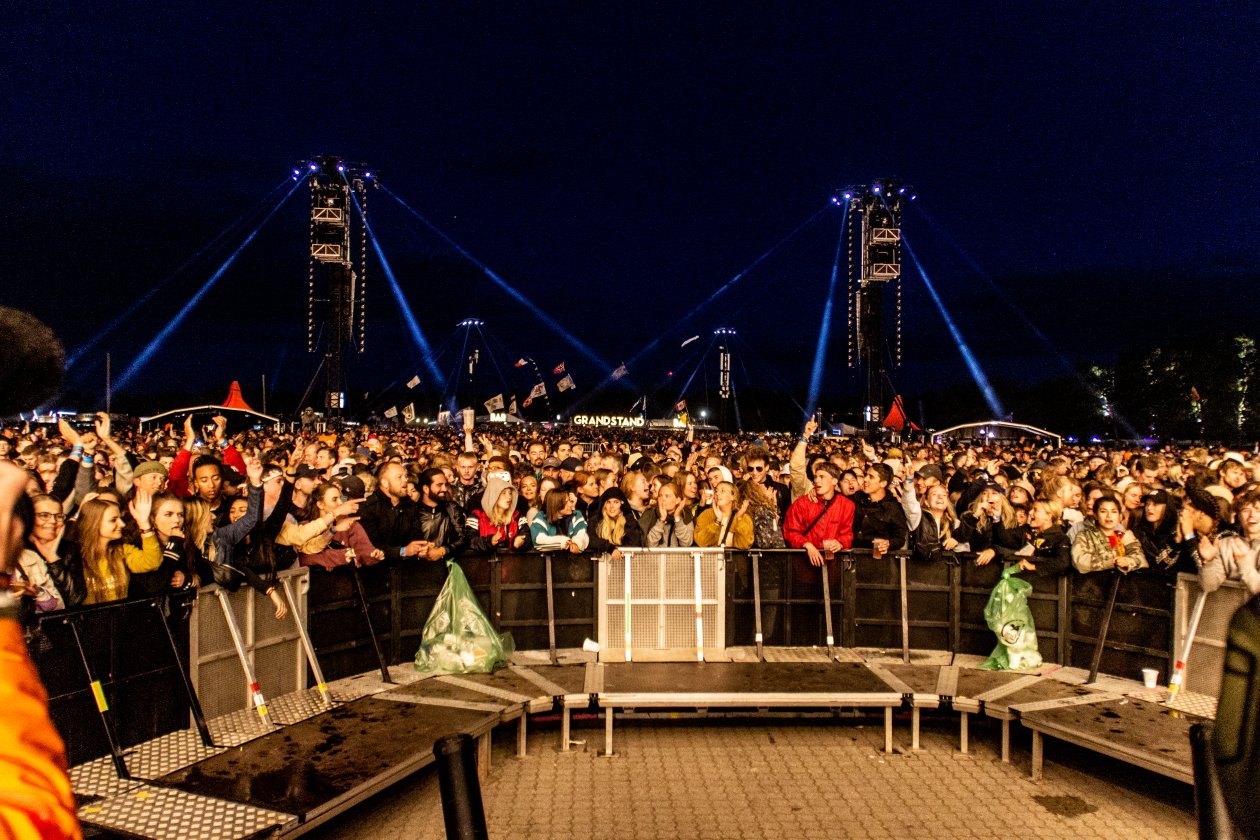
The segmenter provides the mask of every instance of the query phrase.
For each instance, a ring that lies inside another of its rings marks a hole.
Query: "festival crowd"
[[[612,553],[631,547],[713,547],[801,550],[816,567],[851,549],[867,549],[873,557],[906,550],[916,561],[1018,564],[1021,575],[1051,576],[1112,570],[1164,574],[1195,571],[1209,591],[1231,578],[1260,593],[1260,458],[1253,454],[1204,448],[1149,450],[1045,448],[1023,442],[982,445],[877,444],[855,439],[817,437],[813,419],[799,436],[526,429],[477,435],[469,428],[356,427],[340,433],[298,434],[252,430],[229,436],[222,416],[207,425],[114,434],[103,413],[91,428],[8,428],[0,436],[0,457],[26,469],[29,504],[26,545],[11,583],[32,609],[42,612],[215,583],[233,590],[245,584],[270,597],[280,618],[287,609],[274,584],[277,572],[293,567],[457,560],[461,555],[533,551]]]

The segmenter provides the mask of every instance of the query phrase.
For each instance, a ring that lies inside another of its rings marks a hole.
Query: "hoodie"
[[[466,521],[466,532],[469,550],[475,553],[488,553],[499,551],[523,550],[528,548],[528,528],[525,518],[517,511],[518,491],[507,481],[497,476],[491,476],[487,481],[485,489],[481,496],[480,506],[471,511]],[[500,495],[506,489],[511,492],[510,519],[506,525],[494,525],[490,516]],[[514,549],[513,544],[517,536],[526,535],[526,544],[519,549]],[[493,540],[497,534],[500,540]]]

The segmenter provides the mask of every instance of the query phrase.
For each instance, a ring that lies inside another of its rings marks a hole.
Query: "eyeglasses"
[[[35,519],[45,521],[54,520],[58,522],[63,522],[67,517],[63,514],[47,512],[37,512],[35,515]]]
[[[750,471],[760,473],[766,471],[766,466],[749,466]]]

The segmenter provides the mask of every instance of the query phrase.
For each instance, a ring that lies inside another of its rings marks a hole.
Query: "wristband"
[[[807,444],[808,442],[807,438],[803,436],[798,439],[799,444],[800,443]]]
[[[220,441],[218,445],[220,449],[224,450],[228,448],[229,444],[225,439],[224,441]]]
[[[400,549],[400,557],[404,558],[407,557],[407,546],[402,546]]]
[[[81,454],[83,451],[83,446],[80,444],[76,444],[72,446],[71,455],[72,458],[75,454]]]
[[[92,466],[94,463],[94,459],[91,455],[83,454],[81,460],[82,465],[87,466]]]

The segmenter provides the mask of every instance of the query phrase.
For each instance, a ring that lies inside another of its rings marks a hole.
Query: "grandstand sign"
[[[640,416],[594,415],[575,415],[572,421],[574,425],[613,428],[641,428],[645,426],[645,419]]]

